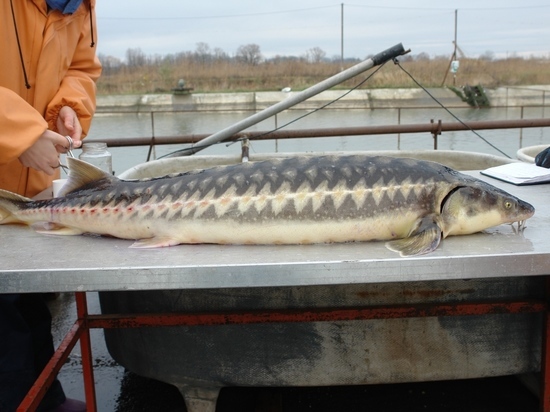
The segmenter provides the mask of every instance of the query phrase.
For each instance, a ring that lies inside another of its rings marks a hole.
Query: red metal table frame
[[[16,411],[34,411],[49,388],[77,342],[80,340],[82,355],[82,364],[87,410],[93,412],[97,410],[92,358],[92,352],[89,329],[96,328],[155,327],[185,325],[190,326],[263,323],[302,322],[312,322],[423,317],[482,315],[498,314],[543,313],[542,326],[540,408],[541,412],[550,412],[550,323],[549,310],[550,288],[550,275],[546,279],[546,291],[545,300],[494,301],[430,304],[419,304],[371,307],[282,310],[271,310],[248,312],[238,312],[151,314],[122,315],[116,314],[107,315],[89,314],[86,296],[86,292],[75,292],[77,312],[77,320],[65,337],[49,362]]]

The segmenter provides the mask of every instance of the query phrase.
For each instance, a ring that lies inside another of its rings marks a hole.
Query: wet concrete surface
[[[539,400],[516,376],[454,381],[410,383],[404,384],[297,388],[223,388],[216,407],[216,412],[295,412],[308,411],[331,412],[421,412],[534,412],[539,410]],[[92,330],[91,335],[98,410],[102,412],[146,412],[155,411],[186,412],[184,401],[176,388],[171,385],[139,376],[127,371],[110,357],[105,344],[102,330]],[[49,303],[54,321],[52,327],[54,342],[57,346],[76,320],[76,306],[72,294],[61,294]],[[71,398],[84,399],[80,348],[78,343],[58,376],[66,393]],[[87,293],[90,313],[99,313],[99,301],[96,293]]]

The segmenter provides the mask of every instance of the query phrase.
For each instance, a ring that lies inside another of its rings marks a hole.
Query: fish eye
[[[508,200],[506,201],[505,201],[504,205],[505,209],[511,209],[513,205],[512,201]]]

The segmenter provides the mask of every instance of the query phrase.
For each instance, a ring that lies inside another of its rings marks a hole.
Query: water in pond
[[[167,136],[198,134],[212,134],[250,116],[253,112],[239,111],[235,112],[156,112],[153,116],[149,113],[133,113],[99,114],[95,116],[89,136],[95,139],[134,137]],[[429,150],[434,148],[433,136],[429,133],[396,135],[351,136],[252,142],[251,153],[375,150]],[[405,109],[351,109],[323,110],[310,114],[287,126],[288,130],[303,129],[427,123],[431,121],[456,122],[449,113],[440,108]],[[515,158],[517,150],[522,147],[550,143],[549,131],[542,128],[522,129],[481,130],[477,133],[511,157]],[[510,120],[546,117],[543,107],[524,108],[522,113],[520,107],[480,109],[460,108],[450,109],[462,121]],[[501,154],[470,131],[444,132],[438,139],[438,149],[473,151],[497,155]],[[113,154],[113,168],[117,174],[147,160],[148,147],[124,147],[109,149]],[[304,110],[287,110],[248,129],[250,131],[267,131],[288,123],[308,113]],[[202,155],[240,153],[240,145],[221,143],[202,151]],[[155,147],[152,158],[157,158],[184,147],[184,145],[164,145]]]

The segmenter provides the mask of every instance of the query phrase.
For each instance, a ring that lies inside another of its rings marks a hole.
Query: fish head
[[[471,234],[502,224],[519,222],[519,225],[534,214],[535,210],[532,205],[510,194],[491,185],[481,182],[477,185],[459,186],[450,191],[444,199],[441,208],[441,215],[443,236]]]

